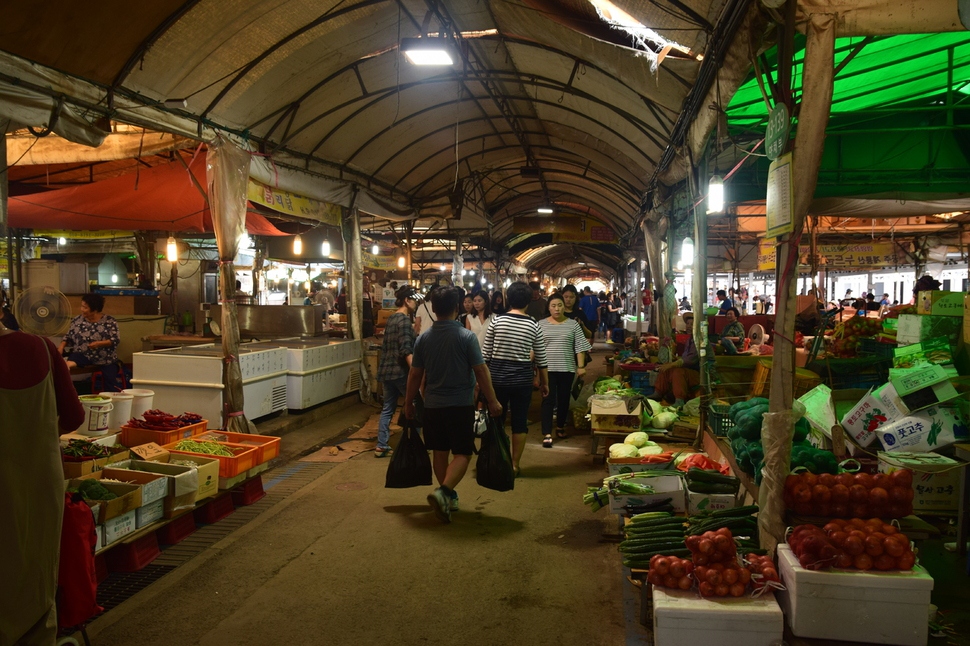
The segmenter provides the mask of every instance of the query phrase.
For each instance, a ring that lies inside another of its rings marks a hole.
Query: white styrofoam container
[[[782,644],[784,629],[784,618],[780,607],[771,592],[755,599],[747,597],[704,598],[695,590],[673,590],[654,586],[652,593],[654,646],[692,646],[709,643],[721,646],[776,646]]]
[[[787,590],[778,592],[779,600],[794,635],[807,638],[828,639],[908,646],[925,646],[928,638],[928,610],[934,582],[926,570],[918,566],[909,572],[810,571],[802,568],[787,544],[778,547],[779,573]]]
[[[104,546],[109,545],[129,534],[135,531],[136,527],[136,510],[132,510],[118,516],[107,520],[102,526],[104,530]]]
[[[105,546],[104,539],[105,541],[105,532],[104,525],[98,524],[96,527],[96,541],[95,550],[100,549]]]
[[[651,485],[654,489],[655,493],[651,495],[619,495],[609,494],[610,512],[621,515],[626,513],[625,506],[648,505],[668,498],[672,499],[670,503],[674,508],[676,512],[687,512],[686,497],[684,481],[682,475],[662,475],[650,476],[651,472],[644,472],[633,479],[639,483]]]
[[[158,499],[153,502],[138,508],[135,511],[135,528],[139,529],[162,518],[164,510],[164,499]]]

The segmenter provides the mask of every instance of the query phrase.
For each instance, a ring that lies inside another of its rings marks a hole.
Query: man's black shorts
[[[433,408],[425,407],[424,412],[424,438],[426,447],[431,450],[440,451],[449,451],[456,455],[472,455],[474,451],[474,407],[470,405],[440,408]]]

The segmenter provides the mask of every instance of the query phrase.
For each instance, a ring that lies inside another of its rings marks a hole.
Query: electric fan
[[[68,299],[60,292],[50,287],[32,287],[19,294],[14,305],[14,313],[18,323],[23,331],[42,336],[57,336],[65,334],[69,328],[72,317],[72,311]]]

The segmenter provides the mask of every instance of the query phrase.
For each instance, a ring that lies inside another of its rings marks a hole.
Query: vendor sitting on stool
[[[674,361],[660,366],[655,385],[655,396],[669,402],[673,401],[675,405],[679,406],[692,397],[700,382],[700,357],[692,336],[688,340],[681,357]],[[690,312],[683,314],[683,319],[688,331],[692,330],[694,315]]]
[[[120,341],[119,329],[115,318],[102,313],[105,300],[103,296],[94,294],[84,294],[81,298],[81,315],[73,318],[68,332],[58,349],[62,354],[67,346],[71,348],[67,358],[68,368],[94,366],[102,372],[104,391],[119,391],[117,357],[116,349]]]
[[[728,324],[721,333],[721,338],[720,342],[727,355],[737,355],[739,351],[737,345],[742,344],[743,350],[743,341],[745,337],[745,331],[743,326],[739,320],[740,313],[736,307],[732,307],[725,312]]]

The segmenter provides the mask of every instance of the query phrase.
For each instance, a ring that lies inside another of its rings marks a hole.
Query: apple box
[[[878,452],[878,464],[880,473],[891,473],[899,469],[910,469],[913,473],[913,484],[914,496],[913,503],[914,513],[939,511],[954,512],[958,510],[959,504],[960,477],[962,473],[959,462],[948,457],[934,453],[886,452]]]

